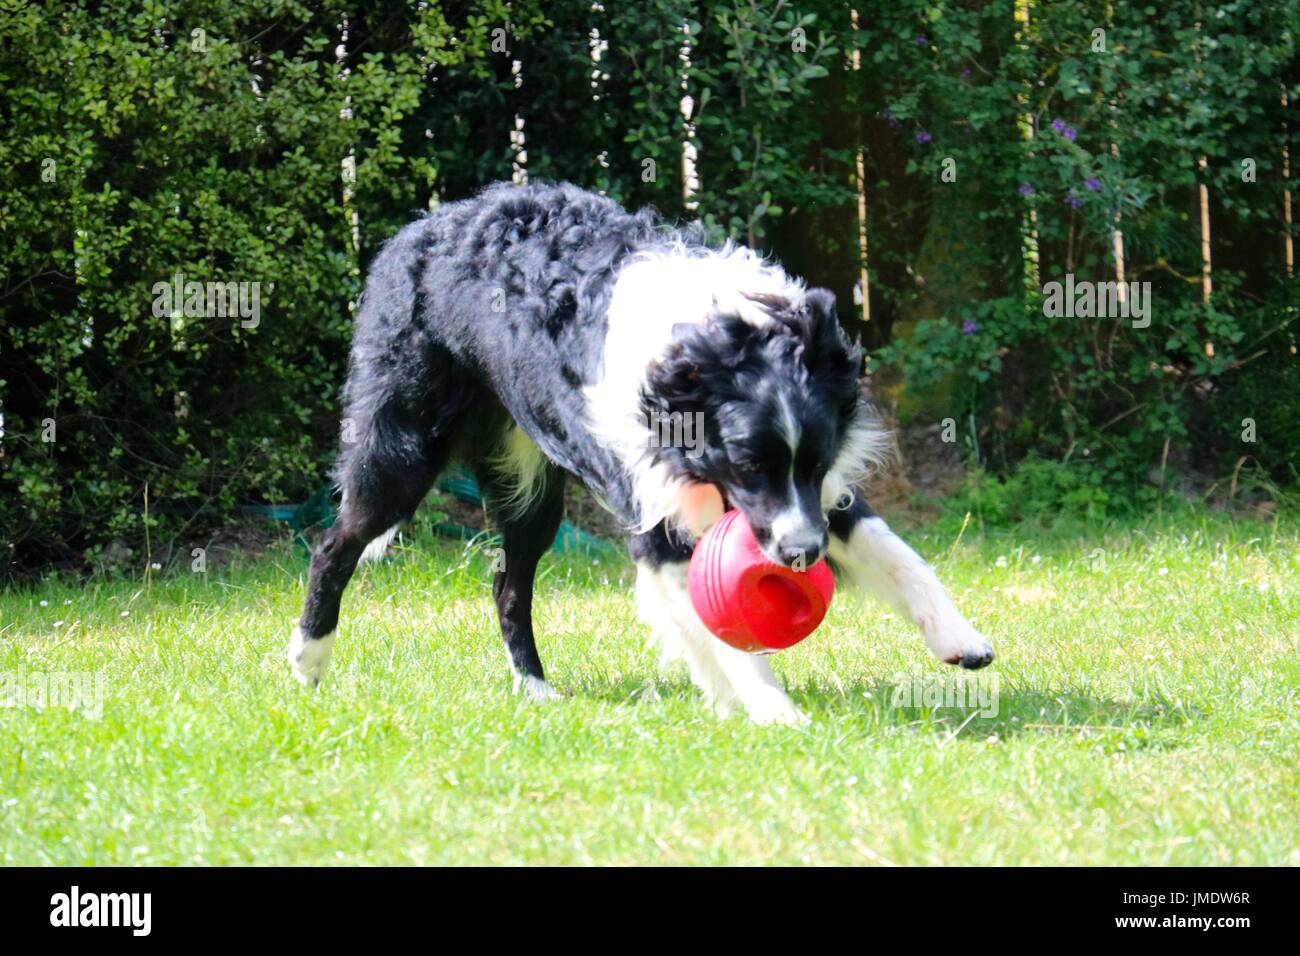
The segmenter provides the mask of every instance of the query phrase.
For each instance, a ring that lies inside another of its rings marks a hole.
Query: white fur
[[[636,597],[640,618],[649,626],[653,641],[659,645],[665,664],[680,659],[686,662],[693,682],[700,688],[710,706],[722,717],[742,706],[754,722],[760,724],[797,724],[808,720],[788,698],[772,671],[767,658],[749,654],[726,645],[706,630],[691,605],[686,583],[687,564],[678,562],[655,569],[643,564],[637,566]]]
[[[968,655],[981,656],[992,654],[991,646],[962,615],[954,605],[929,564],[893,533],[881,518],[872,517],[858,522],[846,543],[832,535],[830,551],[832,559],[845,569],[855,582],[888,603],[915,623],[931,651],[941,660],[955,662]]]
[[[521,695],[526,699],[533,702],[541,702],[561,699],[561,695],[544,679],[533,676],[514,674],[513,690],[516,695]]]
[[[826,510],[847,507],[854,489],[876,466],[885,460],[891,447],[890,432],[881,425],[865,401],[861,401],[847,430],[839,451],[822,485],[822,508]]]
[[[802,307],[806,295],[803,284],[746,247],[728,244],[719,251],[678,245],[633,256],[619,274],[609,306],[602,381],[586,388],[587,414],[592,435],[615,452],[631,474],[640,509],[639,531],[648,531],[664,519],[675,526],[681,522],[679,508],[685,481],[671,476],[666,467],[651,460],[651,432],[640,406],[640,394],[650,362],[664,354],[671,341],[674,324],[701,324],[716,316],[736,316],[759,327],[773,321],[769,313],[745,294],[782,295],[796,308]]]
[[[399,526],[395,525],[367,544],[361,556],[361,562],[379,562],[386,554],[389,546],[398,534]]]
[[[770,530],[772,540],[770,550],[765,545],[764,550],[770,560],[781,563],[781,552],[793,546],[791,539],[798,541],[808,527],[806,516],[795,504],[780,513],[773,519]],[[797,552],[798,556],[792,566],[797,570],[803,570],[823,557],[823,552],[799,548]]]
[[[500,450],[490,461],[493,468],[505,481],[509,490],[504,504],[507,509],[517,514],[525,513],[544,488],[547,461],[542,452],[529,436],[517,425],[512,425],[504,436]]]
[[[807,522],[803,513],[796,504],[792,505],[776,515],[771,524],[770,531],[774,544],[779,547],[786,538],[803,530],[806,526]]]
[[[773,518],[770,528],[772,550],[768,556],[774,561],[780,562],[779,551],[791,544],[790,538],[797,538],[804,533],[808,525],[808,519],[799,504],[798,493],[793,472],[793,453],[791,471],[789,476],[785,508]],[[821,558],[821,554],[805,554],[807,564],[814,563]],[[800,564],[800,569],[808,565]]]
[[[640,397],[649,364],[664,353],[671,342],[673,325],[701,324],[717,316],[734,315],[759,327],[775,320],[745,293],[779,295],[798,308],[804,306],[806,291],[802,283],[746,247],[729,244],[719,251],[678,246],[633,256],[616,281],[609,309],[602,380],[586,389],[587,416],[592,435],[613,450],[631,474],[641,520],[634,530],[647,531],[665,519],[672,527],[691,527],[690,517],[682,512],[690,497],[685,480],[671,475],[667,467],[652,460],[651,429],[641,410]],[[888,434],[863,401],[821,491],[826,510],[846,502],[853,489],[885,455],[889,446]],[[787,409],[782,426],[793,448],[798,442],[797,427]]]
[[[801,429],[796,421],[786,396],[782,394],[780,404],[781,415],[780,422],[784,437],[791,454],[791,472],[793,475],[793,461],[798,449],[801,437]],[[801,379],[806,382],[806,375],[801,375]]]
[[[287,656],[293,676],[301,683],[308,686],[318,686],[324,675],[333,649],[335,639],[333,634],[317,639],[307,639],[299,627],[294,626],[287,652]]]

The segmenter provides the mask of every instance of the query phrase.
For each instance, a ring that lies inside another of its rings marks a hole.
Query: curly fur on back
[[[677,501],[688,484],[708,478],[683,467],[680,458],[652,452],[646,423],[647,389],[654,390],[651,370],[689,326],[697,329],[696,357],[717,363],[729,320],[788,339],[819,360],[813,380],[801,373],[808,361],[788,365],[784,408],[817,415],[797,390],[826,379],[831,364],[857,369],[856,351],[838,331],[829,292],[811,293],[796,279],[742,246],[709,247],[698,230],[668,228],[651,212],[629,213],[613,201],[566,184],[520,187],[501,183],[468,200],[448,204],[403,229],[375,258],[358,313],[344,403],[355,443],[344,445],[338,468],[339,484],[369,497],[386,494],[412,476],[397,497],[418,499],[414,485],[427,479],[422,466],[446,450],[498,473],[515,508],[523,511],[544,483],[544,467],[555,467],[584,481],[628,527],[643,530],[677,518]],[[844,481],[833,476],[859,472],[876,453],[874,419],[862,408],[846,419],[839,412],[846,390],[840,385],[830,413],[844,428],[828,434],[826,451],[840,457],[831,474],[837,499]],[[696,401],[691,409],[718,420],[723,408],[700,409]],[[816,303],[818,320],[812,323],[809,302]]]

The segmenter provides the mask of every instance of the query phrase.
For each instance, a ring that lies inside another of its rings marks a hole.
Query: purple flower
[[[1028,182],[1023,182],[1018,189],[1018,191],[1021,196],[1028,197],[1035,195],[1035,188]]]
[[[1066,204],[1075,209],[1079,209],[1083,205],[1082,201],[1074,190],[1071,189],[1065,200]]]
[[[1051,129],[1059,134],[1064,132],[1066,128],[1064,121],[1059,118],[1055,118],[1050,125]]]
[[[960,75],[964,78],[969,78],[972,74],[971,68],[965,68]]]
[[[915,138],[917,143],[923,144],[931,141],[932,137],[927,131],[922,130],[916,134]]]
[[[1067,140],[1074,141],[1077,136],[1077,131],[1072,127],[1066,127],[1062,134]]]
[[[977,323],[971,320],[967,320],[962,323],[961,330],[962,334],[967,335],[971,335],[977,332],[979,327]]]
[[[921,46],[927,45],[929,41],[927,36],[922,34],[915,37],[915,41],[916,45]]]
[[[1084,184],[1088,191],[1095,192],[1100,191],[1101,187],[1101,183],[1100,180],[1094,177],[1089,177]]]

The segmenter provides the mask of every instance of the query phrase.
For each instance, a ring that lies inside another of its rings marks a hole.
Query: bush
[[[799,5],[669,0],[593,5],[586,0],[469,0],[463,3],[198,0],[175,12],[154,0],[5,4],[0,23],[0,225],[5,233],[0,325],[0,568],[92,561],[109,542],[185,544],[245,503],[298,501],[321,489],[332,452],[350,316],[367,263],[388,236],[420,211],[513,175],[570,180],[756,245],[839,295],[845,322],[912,393],[942,382],[954,399],[946,417],[975,421],[981,465],[1006,475],[1030,452],[1086,473],[1072,508],[1122,500],[1172,442],[1174,462],[1207,455],[1226,468],[1248,454],[1279,479],[1292,477],[1300,389],[1279,390],[1295,378],[1296,283],[1281,268],[1282,149],[1300,152],[1281,94],[1300,101],[1300,8],[1288,3],[1229,0],[1205,18],[1199,4],[1026,4],[1028,24],[1014,18],[1015,5],[944,5],[908,0],[851,16],[847,4],[818,0]],[[1121,217],[1129,278],[1152,282],[1159,308],[1145,331],[1108,320],[1045,319],[1041,284],[1068,273],[1101,280],[1113,274],[1111,228]],[[259,296],[257,316],[203,317],[157,301],[174,275]],[[1208,307],[1200,299],[1199,187],[1211,195],[1215,290]],[[856,179],[862,160],[870,273],[869,324],[855,318],[860,268]],[[698,189],[686,196],[681,161],[687,138],[698,151]],[[1246,447],[1239,436],[1243,417],[1259,421],[1259,441]]]
[[[1283,266],[1283,149],[1295,150],[1295,129],[1285,126],[1281,93],[1295,82],[1297,10],[1280,4],[1229,3],[1211,25],[1187,2],[1144,8],[1083,3],[1032,9],[1029,26],[1011,25],[1004,12],[936,13],[921,26],[889,93],[886,120],[899,136],[912,135],[919,145],[911,169],[927,175],[927,201],[960,226],[930,231],[918,264],[939,287],[915,298],[916,326],[872,354],[877,369],[896,369],[912,392],[942,385],[955,399],[941,417],[977,422],[979,464],[1006,476],[1030,453],[1084,467],[1117,501],[1136,500],[1151,468],[1172,460],[1220,473],[1248,454],[1279,478],[1289,471],[1288,423],[1300,412],[1300,393],[1278,387],[1296,371],[1295,321],[1300,312],[1300,287]],[[1045,292],[1050,282],[1115,280],[1113,229],[1122,228],[1127,280],[1149,284],[1149,325],[1115,316],[1048,315]],[[1213,233],[1213,295],[1202,300],[1199,185],[1206,185]],[[1270,442],[1242,441],[1242,413],[1268,405]],[[945,275],[958,260],[976,273],[957,282]],[[945,183],[940,173],[945,160],[953,161],[956,179]],[[1264,367],[1278,373],[1260,389]]]
[[[246,502],[296,500],[320,487],[336,433],[336,398],[350,333],[349,305],[359,293],[362,260],[427,198],[434,169],[427,154],[403,142],[404,122],[426,96],[425,70],[433,63],[461,63],[468,53],[446,50],[454,32],[436,9],[410,13],[406,4],[311,4],[237,1],[187,4],[179,20],[154,3],[28,5],[7,20],[0,70],[5,106],[0,217],[7,237],[0,332],[0,396],[4,435],[0,490],[0,567],[93,559],[110,539],[139,540],[148,523],[156,538],[182,540]],[[159,297],[176,275],[244,294],[245,314],[196,315]],[[344,182],[344,158],[355,152],[355,188]],[[354,247],[350,218],[359,209],[361,249]],[[339,43],[353,51],[336,63]]]
[[[1002,479],[977,467],[969,470],[961,488],[941,503],[948,525],[964,520],[968,513],[982,526],[1004,526],[1026,523],[1048,528],[1098,522],[1125,508],[1116,508],[1111,495],[1105,490],[1100,471],[1082,466],[1071,466],[1041,459],[1031,455],[1019,464],[1012,475]],[[1154,497],[1154,489],[1141,489],[1140,493],[1145,501]]]

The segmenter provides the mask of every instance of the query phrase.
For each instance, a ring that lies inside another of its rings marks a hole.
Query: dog
[[[477,477],[504,551],[492,586],[516,692],[537,700],[556,697],[538,656],[531,614],[536,567],[558,532],[567,477],[581,481],[628,529],[639,614],[667,660],[682,659],[710,705],[722,716],[741,708],[758,724],[805,721],[763,658],[731,648],[705,630],[688,598],[686,572],[694,541],[730,507],[742,510],[768,558],[802,568],[826,556],[842,576],[880,597],[916,624],[936,657],[969,669],[992,661],[993,648],[958,611],[931,569],[865,503],[856,485],[886,452],[887,436],[859,384],[863,355],[838,324],[833,293],[806,285],[744,246],[708,244],[699,228],[670,228],[649,211],[629,213],[614,201],[568,184],[519,186],[501,182],[470,199],[449,203],[403,228],[375,257],[359,304],[344,394],[344,437],[334,477],[343,494],[339,515],[312,556],[307,597],[287,653],[293,673],[303,684],[318,685],[329,661],[343,592],[364,552],[382,552],[400,522],[409,518],[450,460],[462,461]],[[700,424],[698,441],[664,441],[662,422]]]

